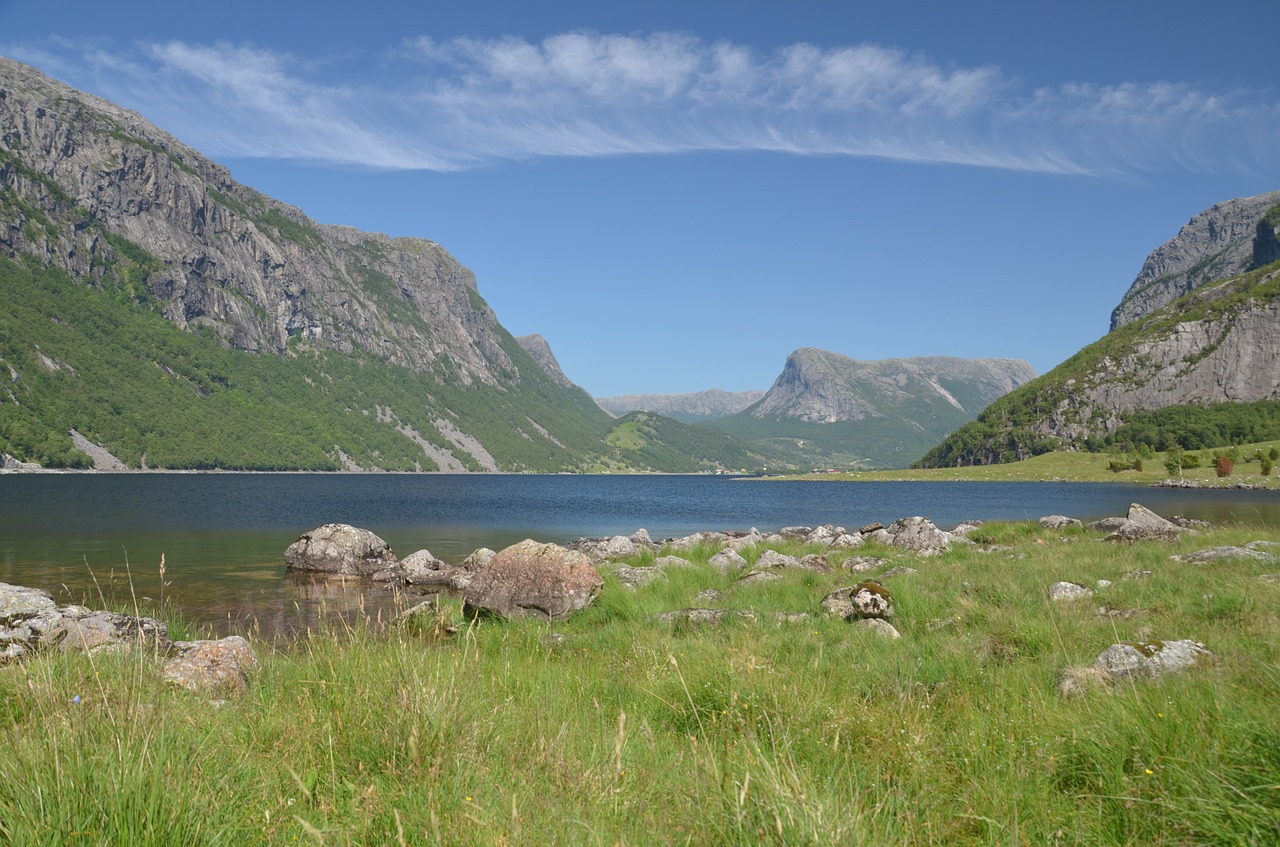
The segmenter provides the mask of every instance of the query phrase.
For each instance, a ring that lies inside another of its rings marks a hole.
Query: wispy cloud
[[[688,34],[615,35],[565,33],[534,42],[516,38],[435,40],[424,36],[390,47],[382,56],[324,60],[275,53],[255,46],[172,41],[109,49],[60,42],[4,48],[65,80],[135,109],[196,146],[217,155],[290,158],[392,169],[457,170],[505,159],[666,153],[704,150],[857,156],[1056,173],[1096,173],[1159,170],[1264,170],[1277,165],[1280,107],[1251,91],[1210,92],[1185,82],[1029,87],[995,67],[946,67],[928,57],[873,44],[828,48],[799,43],[766,53],[736,43],[704,41]]]

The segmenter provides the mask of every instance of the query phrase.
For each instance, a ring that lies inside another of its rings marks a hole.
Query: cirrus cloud
[[[993,66],[949,67],[920,54],[872,44],[827,48],[797,43],[770,52],[678,33],[623,35],[571,32],[536,41],[514,38],[410,39],[375,57],[298,57],[253,46],[173,41],[108,48],[60,42],[7,46],[4,52],[30,61],[68,82],[136,110],[213,155],[289,158],[388,169],[458,170],[510,159],[713,151],[766,151],[790,154],[857,156],[1042,172],[1091,174],[1170,170],[1237,170],[1266,172],[1277,164],[1280,106],[1255,91],[1202,91],[1189,82],[1079,84],[1031,88]]]

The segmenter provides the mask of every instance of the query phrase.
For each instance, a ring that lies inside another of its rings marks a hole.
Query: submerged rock
[[[370,531],[344,524],[325,524],[304,534],[285,551],[285,559],[288,569],[342,577],[365,577],[399,564],[388,543]]]

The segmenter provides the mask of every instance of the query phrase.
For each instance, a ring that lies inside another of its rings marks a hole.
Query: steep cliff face
[[[1280,203],[1280,191],[1232,200],[1218,204],[1193,217],[1174,238],[1159,247],[1149,255],[1137,277],[1112,314],[1111,330],[1150,314],[1200,286],[1276,261],[1280,254],[1276,247],[1275,229],[1280,226],[1280,220],[1263,221],[1269,210]],[[1254,253],[1264,226],[1267,230],[1260,244],[1263,253]]]
[[[596,399],[597,404],[612,415],[621,416],[634,411],[654,412],[688,423],[720,419],[741,411],[763,398],[765,391],[729,392],[719,389],[711,389],[706,391],[677,394],[650,394],[626,395]]]
[[[835,353],[805,347],[792,353],[766,396],[748,412],[755,418],[793,418],[812,423],[831,423],[863,420],[871,416],[884,416],[909,407],[943,408],[971,418],[993,400],[1035,377],[1034,369],[1026,361],[1011,359],[968,359],[933,357],[860,361]]]
[[[519,380],[518,370],[500,343],[497,319],[476,293],[474,276],[436,243],[316,224],[299,211],[233,181],[228,171],[130,111],[60,84],[17,62],[0,57],[0,189],[5,195],[0,251],[12,257],[26,255],[92,283],[126,264],[135,295],[153,297],[166,317],[183,328],[210,327],[228,346],[260,353],[285,354],[291,339],[305,340],[314,348],[348,352],[358,350],[417,371],[451,375],[465,383],[504,384]]]
[[[314,222],[300,211],[235,182],[226,169],[128,110],[63,85],[22,64],[0,57],[0,274],[7,306],[0,314],[0,372],[10,375],[0,391],[0,451],[28,461],[75,465],[87,461],[69,437],[73,430],[135,467],[180,467],[432,470],[567,470],[589,466],[603,450],[610,419],[584,393],[515,343],[478,292],[473,275],[438,245],[425,239],[397,238]]]
[[[1134,412],[1151,412],[1177,406],[1259,402],[1280,399],[1280,264],[1273,264],[1201,287],[1153,313],[1122,326],[1080,352],[1054,370],[996,402],[973,422],[954,433],[921,461],[926,466],[982,464],[1022,458],[1051,449],[1082,447],[1116,433]]]
[[[561,386],[567,388],[576,387],[564,373],[549,344],[539,333],[515,338],[516,342],[527,352],[552,381]]]

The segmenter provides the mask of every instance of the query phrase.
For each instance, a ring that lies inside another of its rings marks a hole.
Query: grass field
[[[592,607],[563,623],[485,621],[451,636],[440,626],[332,628],[275,652],[259,644],[262,665],[248,692],[224,705],[162,685],[149,657],[52,653],[0,669],[0,842],[17,845],[477,844],[692,845],[1133,845],[1276,844],[1280,834],[1280,583],[1261,579],[1280,562],[1238,561],[1193,565],[1171,561],[1170,554],[1278,537],[1262,528],[1226,527],[1175,542],[1115,546],[1087,528],[1055,532],[1020,523],[985,525],[975,536],[988,547],[958,547],[930,559],[869,545],[853,553],[886,557],[867,575],[789,570],[779,582],[746,587],[704,565],[712,549],[695,550],[692,568],[667,568],[665,579],[633,593],[606,571],[606,588]],[[1182,674],[1064,697],[1055,687],[1064,669],[1085,665],[1116,641],[1188,638],[1205,643],[1214,657]],[[817,613],[826,592],[907,563],[920,573],[889,578],[901,639],[889,640]],[[658,623],[655,613],[687,606],[707,587],[722,591],[719,608],[753,610],[758,621],[702,626]],[[1091,585],[1104,578],[1114,583],[1086,601],[1051,603],[1046,588],[1059,579]],[[811,617],[779,624],[772,613],[799,611]],[[1142,611],[1131,617],[1099,616],[1099,608]]]
[[[1215,451],[1194,451],[1206,456],[1199,468],[1182,470],[1181,474],[1170,475],[1164,464],[1166,454],[1158,453],[1142,459],[1143,471],[1129,470],[1114,472],[1107,468],[1110,463],[1119,460],[1132,461],[1136,456],[1118,456],[1110,454],[1060,451],[1048,453],[1013,463],[953,468],[911,469],[771,476],[766,479],[829,481],[1040,481],[1115,482],[1153,484],[1168,479],[1183,479],[1209,485],[1229,485],[1240,483],[1280,488],[1280,470],[1268,476],[1262,476],[1260,461],[1237,461],[1231,476],[1219,479],[1208,456]],[[1265,455],[1271,448],[1280,448],[1280,442],[1273,441],[1240,446],[1236,449],[1242,457],[1252,456],[1259,449]]]

